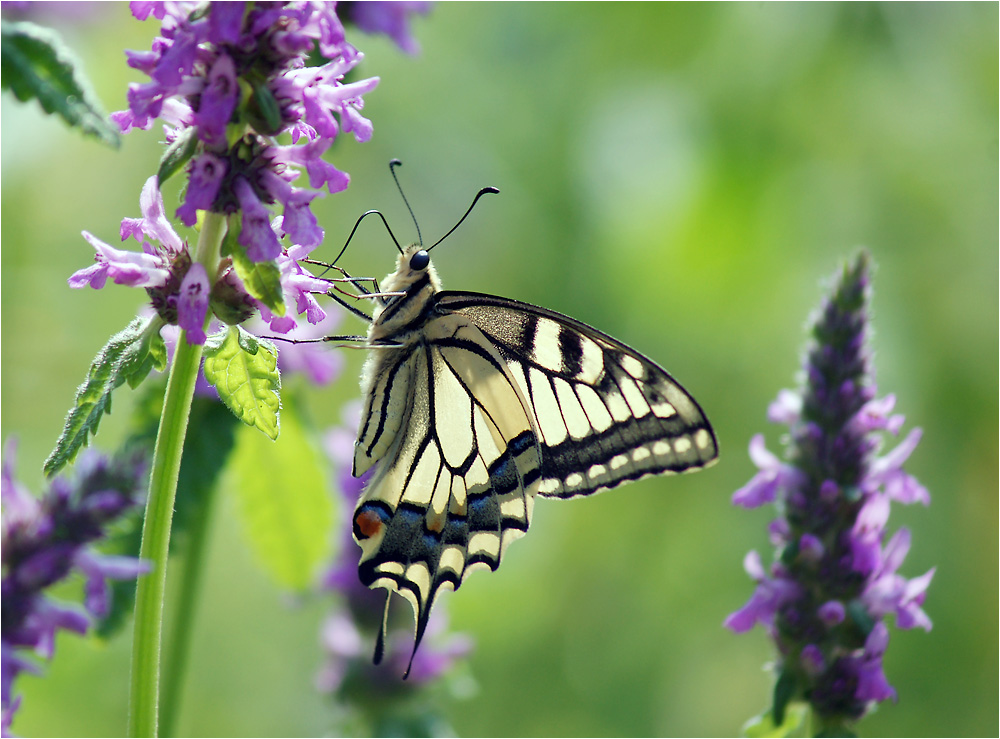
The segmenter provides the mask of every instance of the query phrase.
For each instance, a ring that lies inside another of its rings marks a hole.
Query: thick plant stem
[[[164,707],[161,715],[160,726],[161,737],[177,737],[176,726],[183,689],[183,681],[190,656],[191,640],[196,607],[203,572],[208,529],[214,502],[214,490],[208,490],[202,513],[191,523],[183,563],[180,586],[178,592],[165,667],[162,691]]]
[[[133,636],[127,734],[131,737],[156,737],[158,728],[159,686],[165,588],[170,531],[179,470],[192,400],[203,350],[203,346],[188,344],[186,332],[182,331],[177,343],[169,375],[155,447],[139,557],[152,563],[152,572],[138,580]],[[219,259],[219,249],[225,230],[224,216],[208,213],[204,220],[194,260],[205,266],[209,277],[216,275]]]

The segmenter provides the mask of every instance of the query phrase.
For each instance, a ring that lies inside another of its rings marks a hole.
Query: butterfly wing
[[[457,588],[470,572],[480,568],[496,569],[508,544],[526,532],[539,479],[539,448],[525,400],[496,349],[469,319],[459,315],[443,315],[428,320],[420,341],[393,351],[381,362],[366,403],[356,448],[355,469],[370,467],[376,452],[381,458],[355,512],[354,533],[363,550],[358,572],[364,585],[395,590],[409,600],[416,611],[415,653],[424,632],[435,596],[441,587]]]
[[[437,296],[439,308],[468,318],[489,340],[504,361],[533,414],[541,453],[539,495],[564,498],[585,495],[651,474],[675,473],[702,468],[718,458],[717,438],[703,412],[687,391],[656,363],[613,338],[573,318],[526,303],[479,293],[444,291]]]
[[[354,533],[363,550],[358,572],[364,585],[397,591],[411,602],[417,615],[414,655],[425,630],[434,598],[442,587],[457,588],[471,571],[482,568],[496,569],[508,544],[527,532],[535,493],[559,498],[585,495],[651,474],[680,472],[709,465],[717,457],[717,443],[710,425],[693,398],[657,364],[618,341],[572,318],[525,303],[475,293],[439,292],[418,315],[430,316],[421,326],[419,339],[376,355],[355,451],[355,474],[376,466],[355,513]]]

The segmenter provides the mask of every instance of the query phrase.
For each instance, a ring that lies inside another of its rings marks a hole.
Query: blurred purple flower
[[[412,36],[410,29],[410,19],[415,14],[426,15],[429,11],[432,3],[409,0],[385,1],[381,0],[338,2],[338,12],[345,21],[353,23],[365,33],[388,35],[406,54],[418,54],[419,45]]]
[[[89,449],[79,458],[74,479],[55,478],[46,496],[39,500],[14,478],[15,443],[11,439],[5,447],[0,492],[2,503],[2,722],[3,735],[8,737],[11,721],[22,699],[13,695],[13,682],[22,671],[39,672],[39,667],[31,658],[32,654],[47,660],[53,657],[56,633],[60,628],[84,634],[95,619],[106,616],[110,607],[110,592],[106,581],[132,579],[149,570],[147,564],[134,558],[99,554],[91,545],[103,538],[106,527],[138,504],[145,479],[145,465],[135,460],[111,462]],[[84,576],[84,609],[47,598],[43,590],[74,573]]]
[[[447,634],[448,619],[444,608],[436,609],[429,622],[423,647],[414,657],[406,684],[399,680],[410,662],[413,638],[412,623],[397,623],[391,618],[383,665],[375,667],[371,660],[371,648],[382,621],[385,605],[385,594],[365,588],[358,576],[359,549],[352,536],[352,516],[346,514],[341,535],[340,553],[324,577],[322,587],[340,596],[340,602],[326,619],[321,632],[321,643],[326,653],[326,660],[316,679],[317,688],[322,692],[341,693],[363,686],[368,690],[384,691],[415,687],[435,680],[472,651],[473,642],[466,634]],[[360,417],[360,403],[351,403],[345,409],[343,415],[344,425],[330,430],[326,435],[325,448],[335,470],[335,478],[344,509],[352,513],[371,473],[356,478],[352,476],[355,431]]]
[[[746,605],[726,618],[724,626],[740,634],[760,623],[777,643],[779,683],[790,689],[776,690],[775,721],[779,724],[788,700],[803,699],[810,703],[821,731],[844,732],[876,703],[897,696],[883,673],[882,660],[889,639],[884,617],[894,613],[898,628],[932,628],[922,606],[934,570],[911,580],[896,574],[910,545],[910,532],[903,527],[884,543],[891,502],[930,504],[927,490],[901,468],[922,434],[916,428],[891,452],[877,457],[883,431],[898,434],[905,419],[893,414],[894,396],[876,399],[870,357],[866,349],[870,273],[869,256],[863,251],[845,270],[815,320],[804,369],[805,383],[799,394],[784,389],[767,411],[770,420],[790,427],[785,463],[766,450],[762,434],[750,442],[750,455],[760,472],[733,496],[733,504],[749,508],[774,501],[783,515],[768,527],[778,552],[768,572],[755,551],[747,556],[745,567],[758,586]]]

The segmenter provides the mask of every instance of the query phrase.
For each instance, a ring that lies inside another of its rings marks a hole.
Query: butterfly
[[[715,461],[719,448],[711,425],[693,397],[654,361],[589,325],[546,308],[488,294],[444,290],[429,257],[430,246],[400,247],[395,270],[372,293],[350,278],[375,304],[365,343],[369,351],[362,373],[363,408],[354,450],[353,475],[371,474],[353,515],[353,534],[362,550],[358,573],[364,585],[389,591],[374,660],[382,660],[391,592],[404,596],[415,610],[415,636],[410,665],[424,634],[434,600],[442,589],[456,589],[476,569],[496,570],[509,544],[528,532],[535,497],[564,498],[584,496],[653,474],[668,474],[700,469]],[[483,188],[477,198],[496,188]]]

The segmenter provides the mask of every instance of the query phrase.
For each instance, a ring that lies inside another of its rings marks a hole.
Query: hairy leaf
[[[280,378],[277,368],[277,352],[272,343],[250,336],[239,326],[228,328],[224,341],[218,346],[213,342],[206,342],[204,372],[207,380],[216,387],[222,400],[238,418],[248,425],[256,427],[273,440],[277,438],[279,432]]]
[[[237,496],[240,517],[252,548],[264,568],[279,584],[294,589],[303,589],[313,582],[317,569],[328,557],[332,524],[332,499],[324,476],[322,459],[308,437],[299,418],[292,408],[285,408],[281,439],[274,444],[258,434],[243,430],[239,433],[233,458],[234,490]]]
[[[109,122],[98,99],[80,70],[79,62],[55,31],[28,22],[0,23],[0,76],[3,88],[10,89],[21,102],[36,98],[46,113],[57,113],[69,124],[117,148],[120,144],[120,136],[115,126]]]
[[[79,449],[88,443],[90,435],[96,434],[102,416],[111,411],[111,393],[127,381],[132,388],[137,387],[153,368],[163,371],[166,365],[166,349],[159,331],[163,324],[158,316],[135,318],[125,329],[113,336],[92,362],[87,378],[78,388],[74,404],[68,415],[62,432],[53,451],[42,466],[47,475],[53,475],[74,458]]]

